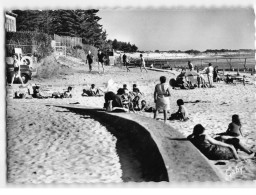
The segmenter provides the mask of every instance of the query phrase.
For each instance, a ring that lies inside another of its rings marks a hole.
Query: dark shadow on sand
[[[95,109],[93,114],[89,114],[81,109],[71,108],[67,108],[73,113],[81,115],[81,118],[89,119],[88,115],[92,118],[101,123],[101,125],[105,126],[107,130],[117,138],[117,142],[116,147],[117,151],[120,161],[122,172],[122,180],[125,182],[133,181],[131,182],[148,182],[152,181],[156,182],[165,181],[169,181],[167,171],[162,157],[158,148],[156,144],[152,138],[149,132],[137,123],[133,121],[116,116],[110,115],[103,112],[102,114],[102,109]],[[87,115],[84,118],[83,115]],[[99,111],[101,112],[94,112]]]

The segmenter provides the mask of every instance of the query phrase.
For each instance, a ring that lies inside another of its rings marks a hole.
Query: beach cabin
[[[16,32],[16,20],[17,14],[14,13],[10,11],[6,11],[5,14],[5,26],[6,32]]]

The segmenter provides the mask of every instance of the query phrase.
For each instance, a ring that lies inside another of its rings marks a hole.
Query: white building
[[[7,32],[16,32],[16,20],[17,14],[14,13],[10,11],[6,11],[5,14],[5,28]]]

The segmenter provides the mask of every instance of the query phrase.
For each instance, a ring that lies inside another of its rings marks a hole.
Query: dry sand
[[[106,127],[88,116],[77,115],[65,109],[44,106],[46,103],[63,104],[78,102],[82,105],[103,108],[104,97],[81,97],[82,89],[87,88],[94,82],[98,87],[104,88],[105,83],[111,78],[121,87],[125,82],[130,89],[135,82],[144,94],[144,99],[153,107],[153,90],[161,75],[165,75],[169,80],[174,74],[150,71],[141,73],[138,68],[133,68],[128,74],[124,68],[107,66],[105,74],[99,74],[95,63],[93,73],[89,74],[87,66],[79,64],[77,69],[72,69],[73,72],[53,79],[33,79],[31,83],[40,83],[44,94],[49,94],[53,91],[62,91],[70,85],[74,87],[73,98],[69,99],[7,99],[7,130],[8,178],[10,183],[79,183],[102,182],[124,182],[120,165],[120,156],[116,151],[116,138],[108,132]],[[210,135],[225,131],[233,114],[239,114],[242,124],[246,142],[250,148],[256,152],[255,111],[255,86],[251,84],[244,86],[242,84],[232,85],[217,83],[214,88],[187,90],[172,90],[171,97],[171,113],[177,111],[176,100],[181,98],[185,101],[192,101],[199,100],[208,102],[190,103],[185,103],[190,113],[190,120],[186,122],[168,121],[168,125],[174,127],[186,136],[190,134],[194,126],[199,123],[205,126]],[[226,177],[226,181],[251,180],[256,180],[256,158],[244,160],[234,161],[223,161],[227,165],[216,165]],[[125,161],[128,165],[124,168],[130,169],[131,174],[127,176],[125,181],[143,181],[139,172],[139,165],[128,164],[134,158],[126,152],[120,154],[128,157]],[[136,113],[152,118],[153,113]],[[240,167],[240,172],[230,172]],[[242,156],[247,157],[242,153],[238,153]],[[218,161],[209,161],[214,164]],[[160,120],[164,117],[159,115]]]

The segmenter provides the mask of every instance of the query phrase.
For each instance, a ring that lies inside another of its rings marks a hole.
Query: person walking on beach
[[[104,74],[104,62],[105,56],[101,51],[100,49],[98,52],[98,70],[100,74],[100,66],[102,66],[103,72]]]
[[[209,83],[209,87],[213,87],[213,70],[214,70],[211,63],[209,63],[209,67],[206,69],[206,73],[208,78]]]
[[[142,54],[140,54],[141,64],[140,69],[142,73],[142,69],[143,69],[147,70],[145,71],[148,72],[145,65],[145,60]]]
[[[12,87],[15,78],[19,78],[20,82],[21,80],[22,86],[24,85],[23,81],[21,77],[20,70],[20,60],[19,62],[18,57],[15,53],[13,56],[14,61],[13,62],[14,70],[11,82],[10,86],[11,85]]]
[[[190,62],[192,61],[188,61],[188,66],[190,71],[194,70],[194,65]]]
[[[89,72],[93,71],[92,70],[93,56],[91,53],[90,49],[88,52],[87,59],[87,61],[89,65]]]
[[[130,71],[130,70],[127,65],[127,57],[125,53],[124,52],[123,59],[123,63],[127,70],[127,72]]]
[[[169,85],[166,84],[166,78],[165,76],[161,76],[160,79],[160,84],[158,84],[155,86],[154,97],[154,101],[156,104],[156,110],[154,114],[154,119],[158,118],[157,117],[158,112],[161,110],[163,110],[164,116],[164,122],[168,121],[167,120],[167,111],[170,110],[170,102],[169,98],[171,94],[170,93],[170,89]]]

